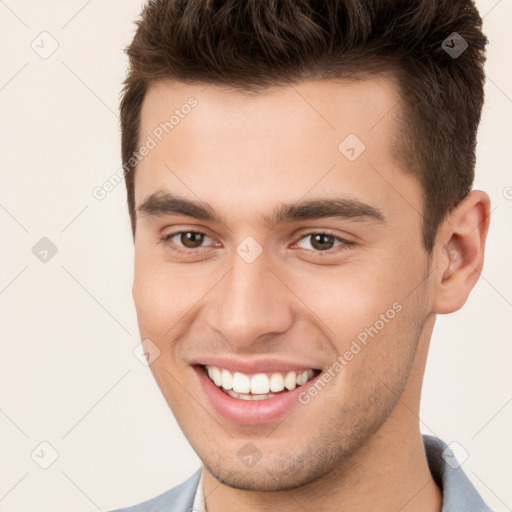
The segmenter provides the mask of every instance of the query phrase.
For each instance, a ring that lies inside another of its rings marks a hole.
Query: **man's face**
[[[211,474],[235,487],[258,490],[278,490],[306,484],[342,466],[388,424],[391,433],[414,419],[396,405],[401,396],[419,398],[421,370],[417,348],[428,343],[429,288],[427,255],[422,245],[422,197],[420,185],[393,157],[391,148],[398,97],[390,83],[376,78],[364,81],[316,81],[290,87],[269,89],[253,96],[211,86],[154,84],[146,95],[142,111],[140,143],[151,147],[137,168],[135,182],[136,216],[134,296],[142,339],[149,339],[161,351],[150,367],[164,396],[189,441]],[[172,126],[161,127],[175,113]]]

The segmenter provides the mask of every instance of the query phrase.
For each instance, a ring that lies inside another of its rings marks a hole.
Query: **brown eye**
[[[204,233],[192,231],[181,231],[167,235],[163,240],[170,248],[181,249],[181,250],[186,249],[192,250],[202,248],[200,249],[207,248],[203,245],[206,240],[211,244],[214,240]]]
[[[324,234],[318,234],[314,235],[311,235],[311,244],[315,249],[320,250],[327,250],[333,247],[334,243],[334,237]]]
[[[315,251],[327,251],[335,247],[342,245],[347,245],[347,243],[342,239],[336,236],[326,233],[311,233],[302,237],[299,242],[299,246],[304,249],[312,249]],[[304,241],[309,241],[309,243],[304,244]]]
[[[196,248],[201,246],[201,245],[204,240],[205,235],[203,233],[193,232],[182,232],[180,235],[180,241],[184,247],[192,249]]]

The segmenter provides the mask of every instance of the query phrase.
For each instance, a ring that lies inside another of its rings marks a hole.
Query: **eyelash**
[[[319,255],[324,254],[331,254],[335,252],[351,249],[354,243],[344,239],[327,230],[328,231],[314,231],[303,234],[298,241],[300,241],[306,238],[316,235],[325,235],[331,237],[336,241],[341,243],[341,245],[324,251],[309,249],[302,249],[304,250],[312,252]],[[177,253],[191,255],[200,254],[208,250],[209,246],[192,249],[186,249],[171,243],[170,240],[174,237],[186,233],[191,233],[208,236],[206,233],[192,230],[186,230],[182,231],[174,232],[163,237],[161,240],[169,249]]]

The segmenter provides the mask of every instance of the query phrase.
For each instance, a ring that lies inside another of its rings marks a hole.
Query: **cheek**
[[[393,304],[401,299],[403,295],[400,284],[390,277],[390,273],[384,271],[373,263],[367,265],[342,267],[329,269],[314,270],[287,275],[287,282],[294,283],[291,287],[304,304],[321,322],[325,329],[327,338],[345,340],[357,335],[359,331],[375,323]]]
[[[419,289],[411,293],[421,280],[425,269],[420,265],[419,258],[415,264],[403,264],[396,257],[378,258],[366,263],[361,261],[344,267],[317,269],[310,272],[288,273],[287,282],[294,283],[293,290],[313,314],[304,311],[322,331],[337,353],[350,363],[352,370],[347,373],[353,376],[368,363],[383,364],[400,364],[399,359],[408,357],[403,346],[416,336],[413,332],[418,313]]]
[[[183,265],[176,265],[168,261],[157,251],[146,250],[142,248],[135,251],[133,294],[141,335],[150,338],[161,347],[170,346],[174,340],[178,340],[186,335],[186,331],[195,319],[205,301],[205,297],[219,279],[219,271],[207,265],[202,266],[197,264]]]
[[[136,249],[135,256],[133,291],[133,297],[142,336],[156,340],[162,340],[167,332],[185,315],[190,308],[193,300],[192,291],[186,287],[183,277],[177,272],[169,272],[167,267],[152,254],[142,249]]]

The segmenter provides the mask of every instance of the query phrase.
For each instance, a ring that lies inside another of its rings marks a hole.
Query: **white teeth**
[[[216,367],[208,367],[208,374],[210,378],[216,385],[216,386],[220,386],[222,383],[222,378],[221,371]]]
[[[282,375],[278,373],[276,373],[271,376],[269,387],[270,391],[274,392],[278,392],[283,391],[285,386],[284,379]]]
[[[288,373],[284,379],[284,384],[287,390],[292,390],[296,387],[297,381],[296,373],[294,372],[288,372]]]
[[[214,382],[216,386],[223,388],[229,395],[239,399],[250,400],[256,400],[270,398],[276,393],[284,391],[285,389],[290,391],[304,384],[314,376],[315,372],[311,369],[300,372],[290,371],[285,374],[279,373],[259,373],[251,376],[238,372],[231,373],[229,370],[223,369],[213,366],[205,366],[209,377]]]
[[[270,389],[270,384],[267,375],[263,374],[257,374],[252,377],[251,382],[251,394],[267,394]]]
[[[233,385],[233,377],[231,373],[227,370],[223,369],[221,372],[221,386],[226,390],[232,389]]]
[[[251,383],[249,377],[241,373],[235,372],[233,376],[232,386],[233,390],[237,393],[250,393],[251,389]]]
[[[209,370],[209,374],[216,386],[220,386],[222,383],[222,374],[219,368],[215,367],[210,367],[212,371],[212,375],[210,375],[210,371]]]
[[[276,396],[275,394],[271,393],[264,395],[241,394],[231,391],[233,390],[229,390],[225,392],[234,398],[245,400],[262,400]]]
[[[305,370],[297,376],[297,385],[299,386],[304,384],[308,379],[308,374],[307,370]]]

